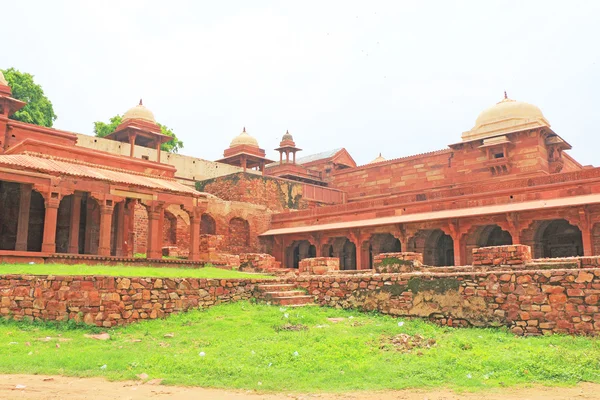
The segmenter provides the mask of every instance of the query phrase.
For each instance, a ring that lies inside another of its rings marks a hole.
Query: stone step
[[[296,289],[296,285],[292,284],[260,284],[257,286],[258,290],[265,292],[282,291],[294,290]]]
[[[306,295],[306,292],[305,292],[301,290],[290,290],[288,291],[273,291],[263,292],[265,297],[277,298],[284,297],[294,297]]]
[[[275,304],[284,305],[304,305],[315,302],[313,296],[305,295],[303,296],[280,297],[272,298],[272,302]]]

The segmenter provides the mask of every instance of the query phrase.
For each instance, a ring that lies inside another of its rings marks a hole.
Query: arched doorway
[[[31,185],[20,184],[12,182],[0,181],[0,250],[41,251],[42,246],[45,215],[45,204],[43,196],[38,192],[32,189]],[[21,214],[21,196],[27,194],[28,198],[23,204],[26,205],[29,201],[28,213],[22,217],[27,218],[19,221]],[[18,250],[17,243],[20,228],[22,232]]]
[[[343,245],[342,250],[340,257],[340,270],[356,270],[356,245],[347,239]]]
[[[45,216],[45,202],[43,196],[38,192],[34,190],[31,194],[31,200],[29,218],[29,222],[27,242],[27,250],[39,252],[42,248],[43,237]]]
[[[82,198],[82,212],[85,212],[85,218],[83,218],[83,222],[84,226],[83,235],[80,234],[80,241],[83,240],[83,254],[98,254],[100,221],[100,205],[95,199],[88,195],[87,195]]]
[[[69,247],[70,228],[72,204],[74,196],[72,195],[67,195],[62,198],[59,205],[57,219],[55,240],[57,253],[68,253]]]
[[[202,214],[200,224],[200,234],[213,235],[217,234],[216,233],[216,223],[214,219],[211,215],[207,214]]]
[[[166,210],[164,211],[163,230],[163,246],[177,246],[177,216]]]
[[[306,258],[311,258],[316,257],[316,247],[306,240],[302,240],[300,241],[294,241],[290,247],[286,251],[286,265],[290,268],[299,268],[299,262]]]
[[[381,234],[373,234],[369,240],[369,245],[368,249],[369,253],[369,268],[372,268],[373,262],[373,257],[381,253],[402,252],[400,241],[391,234],[387,233],[383,233]]]
[[[408,246],[408,251],[415,251],[423,254],[423,263],[428,266],[454,266],[454,243],[451,237],[439,229],[419,230],[414,236],[409,239]]]
[[[582,233],[578,227],[570,224],[566,219],[557,219],[556,220],[544,221],[540,223],[535,236],[535,246],[538,248],[536,254],[540,254],[542,258],[554,258],[583,256],[583,250]]]
[[[15,250],[18,226],[18,221],[20,202],[20,184],[11,182],[0,181],[0,250]]]
[[[466,264],[472,264],[472,253],[473,249],[481,247],[500,246],[509,245],[513,244],[512,237],[509,232],[502,230],[500,226],[493,224],[474,227],[466,237]]]

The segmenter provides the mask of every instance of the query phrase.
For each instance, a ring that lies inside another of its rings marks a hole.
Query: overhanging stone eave
[[[535,120],[529,122],[511,127],[505,128],[500,128],[496,130],[483,131],[483,132],[475,134],[471,134],[472,130],[464,132],[461,136],[462,141],[454,144],[449,145],[450,147],[461,144],[495,137],[529,130],[539,128],[545,128],[551,130],[550,125],[547,121],[541,120]]]
[[[591,194],[593,195],[573,196],[573,197],[515,203],[490,206],[485,206],[438,211],[426,213],[418,213],[345,222],[286,228],[271,229],[258,236],[274,236],[290,234],[307,233],[323,231],[331,231],[355,228],[361,228],[382,226],[403,223],[421,222],[461,218],[500,214],[512,212],[518,212],[574,206],[600,203],[600,194]]]

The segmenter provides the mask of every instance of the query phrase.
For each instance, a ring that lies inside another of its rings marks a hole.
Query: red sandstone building
[[[367,165],[357,166],[345,148],[302,157],[292,135],[286,132],[276,150],[280,152],[279,162],[269,161],[255,139],[245,131],[233,140],[220,161],[199,163],[206,169],[222,170],[226,173],[199,180],[204,171],[176,167],[169,154],[160,154],[160,146],[165,140],[151,112],[141,104],[124,113],[123,122],[111,136],[85,144],[77,134],[21,123],[8,118],[26,104],[11,97],[11,89],[0,74],[0,260],[9,261],[26,259],[119,262],[133,261],[136,256],[162,262],[163,253],[187,258],[188,263],[236,264],[236,256],[248,253],[269,253],[285,267],[296,268],[301,259],[317,256],[338,257],[342,269],[370,269],[375,255],[385,252],[408,251],[422,253],[426,266],[471,264],[473,248],[507,244],[525,244],[531,246],[535,258],[600,254],[600,169],[582,166],[565,152],[572,147],[554,131],[538,107],[506,98],[480,113],[474,126],[444,150],[390,160],[379,157]],[[154,152],[155,157],[135,157],[142,148]]]

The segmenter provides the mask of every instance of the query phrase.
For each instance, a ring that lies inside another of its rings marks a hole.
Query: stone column
[[[130,157],[134,158],[135,143],[136,135],[134,134],[130,134],[129,138],[130,146]]]
[[[243,172],[246,172],[246,158],[243,154],[241,157],[241,165],[243,169]]]
[[[115,255],[119,257],[124,257],[125,240],[126,236],[125,235],[126,232],[125,227],[125,200],[116,206],[116,219],[115,240],[116,244]]]
[[[60,196],[56,193],[51,193],[49,199],[45,203],[45,215],[42,248],[42,252],[55,253],[56,251],[56,234],[58,210],[60,202]]]
[[[593,256],[594,254],[593,243],[592,230],[591,230],[589,225],[587,225],[581,230],[582,232],[582,237],[584,256]]]
[[[147,258],[152,259],[158,259],[162,258],[162,232],[160,232],[160,218],[162,207],[161,205],[152,205],[147,207],[148,213],[148,224],[147,247]]]
[[[79,254],[79,234],[80,226],[81,204],[82,194],[79,192],[75,192],[71,197],[71,208],[69,237],[69,241],[68,252],[72,254]]]
[[[93,224],[93,203],[92,198],[88,195],[86,205],[86,214],[85,231],[84,250],[84,254],[92,254],[92,243],[95,238],[93,234],[92,228]]]
[[[188,259],[192,261],[199,261],[200,257],[200,230],[201,212],[194,210],[190,214],[190,247],[189,252]]]
[[[27,251],[30,209],[32,186],[27,184],[20,184],[20,201],[18,219],[16,242],[15,251]]]
[[[111,256],[111,235],[112,217],[114,208],[111,200],[105,200],[105,204],[100,206],[100,225],[99,240],[98,255],[103,256]]]
[[[464,260],[463,255],[463,241],[462,236],[463,235],[460,234],[456,235],[452,235],[453,242],[454,260],[454,265],[457,266],[461,266]]]
[[[157,154],[157,162],[160,163],[161,161],[161,144],[159,140],[157,140],[156,148]]]
[[[127,257],[133,257],[134,253],[134,231],[135,213],[135,209],[136,201],[130,199],[124,203],[124,219],[122,228],[123,230],[123,255]]]

